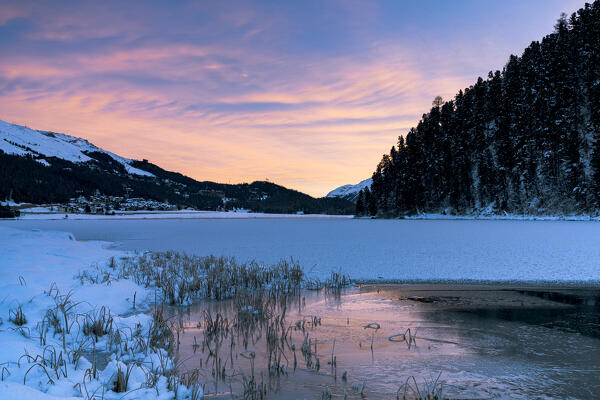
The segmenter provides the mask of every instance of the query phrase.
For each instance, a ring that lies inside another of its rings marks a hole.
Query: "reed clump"
[[[213,377],[216,393],[218,384],[232,385],[236,381],[244,399],[264,399],[271,390],[278,390],[281,377],[287,375],[291,368],[297,369],[299,358],[303,357],[308,368],[318,373],[322,363],[331,365],[335,375],[337,361],[333,350],[329,361],[321,355],[317,355],[317,340],[310,338],[309,331],[321,324],[321,319],[315,316],[290,323],[286,318],[288,307],[302,305],[301,289],[310,288],[338,294],[352,283],[347,275],[334,272],[324,280],[307,280],[301,266],[295,260],[283,260],[271,265],[256,262],[240,263],[233,258],[209,256],[203,257],[175,252],[152,252],[118,260],[111,260],[108,272],[100,270],[80,275],[82,281],[89,280],[95,283],[108,283],[114,279],[128,279],[143,287],[155,289],[157,294],[151,322],[146,339],[133,332],[134,351],[146,353],[150,349],[163,349],[167,355],[178,354],[181,333],[186,328],[182,322],[178,324],[165,318],[165,306],[187,306],[200,299],[227,300],[228,306],[217,311],[205,311],[196,325],[202,328],[202,340],[194,338],[193,349],[201,353],[200,370]],[[101,310],[85,324],[85,331],[96,337],[104,333],[109,316],[104,315]],[[161,367],[161,374],[169,377],[169,388],[175,390],[181,382],[177,376],[177,365]],[[291,335],[297,331],[301,332],[300,340],[304,340],[298,356]],[[261,373],[257,374],[254,367],[256,349],[260,351]],[[191,383],[186,381],[183,386],[202,392],[197,382]],[[127,388],[126,381],[122,379],[115,389]],[[117,337],[111,343],[121,342],[121,335],[117,333]],[[243,371],[241,367],[250,363],[250,370]],[[127,378],[124,369],[121,378]],[[151,376],[150,384],[156,379]]]
[[[126,259],[119,263],[115,262],[114,270],[117,278],[127,278],[145,287],[157,287],[164,301],[170,305],[186,305],[191,303],[194,299],[207,298],[218,300],[229,299],[241,291],[255,290],[268,288],[277,292],[286,293],[292,292],[300,287],[304,274],[300,265],[295,261],[282,260],[272,266],[253,261],[248,263],[239,263],[233,258],[209,256],[202,257],[175,252],[145,253],[139,256]]]
[[[338,294],[342,291],[341,290],[351,285],[352,282],[349,275],[338,272],[334,272],[332,271],[330,275],[327,279],[323,280],[317,279],[315,278],[306,280],[304,284],[304,288],[311,290],[324,290],[329,293]]]
[[[398,389],[396,396],[396,400],[441,400],[445,399],[443,392],[443,386],[440,380],[441,372],[440,373],[435,380],[429,381],[425,380],[425,382],[421,385],[418,384],[414,376],[408,377],[404,384]]]

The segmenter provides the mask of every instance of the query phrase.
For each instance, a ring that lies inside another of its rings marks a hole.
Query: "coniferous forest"
[[[553,33],[529,45],[520,57],[512,55],[502,70],[493,71],[448,101],[436,98],[430,111],[384,155],[373,174],[373,186],[360,194],[356,208],[357,215],[399,216],[418,213],[450,213],[454,214],[503,213],[533,214],[574,213],[597,213],[600,208],[600,1],[594,1],[570,16],[563,15],[557,22]]]

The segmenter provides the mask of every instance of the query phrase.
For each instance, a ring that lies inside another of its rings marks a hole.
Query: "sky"
[[[0,0],[0,119],[37,129],[61,132],[85,138],[103,148],[133,159],[146,159],[166,169],[181,172],[196,179],[232,183],[267,180],[320,197],[336,187],[370,177],[382,155],[428,111],[435,95],[448,99],[492,70],[502,69],[510,54],[520,54],[529,43],[551,32],[561,12],[571,13],[584,5],[584,0],[400,0],[378,1],[338,0],[192,1],[57,1]]]

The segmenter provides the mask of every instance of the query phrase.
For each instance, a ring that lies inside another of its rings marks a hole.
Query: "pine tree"
[[[365,189],[364,187],[364,205],[366,209],[366,215],[371,216],[375,216],[377,213],[377,208],[376,199],[371,193],[371,192],[367,186]]]
[[[596,135],[596,139],[592,153],[592,156],[590,161],[590,165],[593,171],[590,186],[592,192],[593,206],[596,210],[600,210],[600,134]]]
[[[363,204],[364,194],[362,188],[359,192],[356,204],[355,216],[362,216],[364,213],[364,202]]]

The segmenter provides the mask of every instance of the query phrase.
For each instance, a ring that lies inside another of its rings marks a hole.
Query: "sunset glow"
[[[488,73],[490,66],[500,70],[511,53],[520,53],[531,41],[551,32],[560,13],[582,7],[583,1],[561,0],[502,1],[424,2],[393,1],[375,2],[344,1],[250,2],[61,2],[5,1],[0,2],[0,119],[38,129],[51,130],[85,138],[100,147],[137,160],[145,158],[166,169],[181,172],[196,179],[232,183],[266,179],[320,197],[341,184],[357,182],[370,176],[382,155],[427,111],[436,95],[448,98]]]

